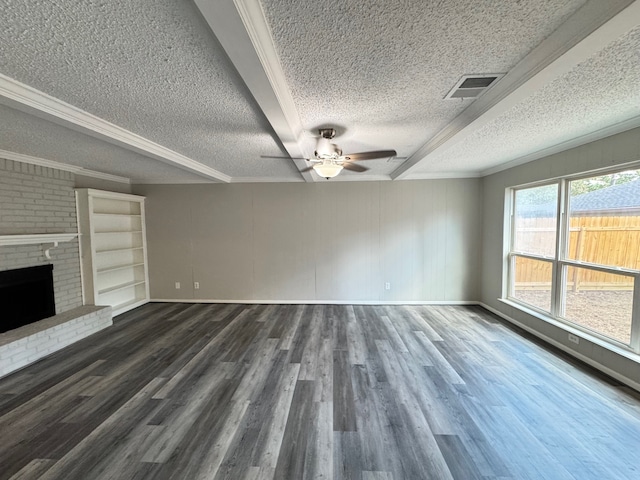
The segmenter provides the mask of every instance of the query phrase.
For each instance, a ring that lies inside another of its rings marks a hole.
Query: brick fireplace
[[[5,375],[111,324],[111,307],[83,306],[80,266],[74,186],[75,180],[73,173],[0,158],[0,273],[36,267],[52,270],[54,310],[33,323],[0,333],[0,377]],[[59,236],[65,238],[58,243]]]

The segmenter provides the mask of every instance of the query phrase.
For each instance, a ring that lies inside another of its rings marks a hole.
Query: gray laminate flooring
[[[412,479],[640,479],[640,403],[638,395],[516,332],[479,307],[417,306],[149,304],[117,318],[115,325],[0,381],[0,479],[348,479],[371,480]]]

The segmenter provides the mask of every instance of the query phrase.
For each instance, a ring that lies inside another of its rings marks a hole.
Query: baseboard
[[[640,392],[640,383],[635,381],[584,355],[549,337],[492,307],[482,302],[477,303],[490,312],[528,332],[540,339],[553,346],[596,369],[617,380],[635,390]]]
[[[150,302],[163,303],[211,303],[234,304],[279,304],[283,305],[294,304],[329,305],[480,305],[479,301],[416,301],[407,301],[361,300],[254,300],[200,299],[151,299]]]

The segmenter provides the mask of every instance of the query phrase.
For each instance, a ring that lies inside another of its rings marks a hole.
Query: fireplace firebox
[[[0,333],[20,327],[55,315],[55,304],[53,282],[53,265],[38,266],[0,272],[0,308],[2,312],[0,316]]]

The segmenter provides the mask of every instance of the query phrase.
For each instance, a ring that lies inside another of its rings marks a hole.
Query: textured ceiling
[[[5,0],[0,7],[0,72],[6,75],[231,176],[299,177],[292,162],[273,160],[258,161],[261,155],[282,155],[281,150],[266,120],[246,91],[245,87],[192,2],[171,0],[138,0],[134,2],[32,0],[28,2]]]
[[[486,115],[463,135],[449,137],[441,149],[422,155],[440,132],[459,131],[457,122],[484,100],[444,100],[445,95],[463,74],[511,73],[520,62],[549,60],[566,45],[568,50],[596,28],[589,20],[605,21],[604,9],[613,15],[632,0],[610,0],[605,7],[599,0],[447,1],[401,0],[195,0],[223,21],[215,23],[190,0],[139,0],[132,2],[73,0],[3,0],[0,4],[0,73],[92,114],[238,181],[303,181],[297,167],[284,153],[294,143],[303,151],[313,151],[318,127],[334,126],[339,134],[334,140],[346,154],[377,149],[397,149],[399,158],[367,161],[367,174],[341,173],[337,180],[390,178],[407,157],[411,157],[401,170],[412,166],[409,175],[475,175],[490,168],[630,118],[640,118],[640,28],[621,30],[617,41],[592,48],[597,53],[567,73],[551,75],[512,103],[497,94],[508,93],[500,81],[485,99],[495,92],[503,107],[499,116]],[[135,183],[183,183],[209,181],[200,176],[79,132],[8,107],[0,107],[0,148],[131,178]],[[265,36],[255,35],[240,6],[264,13]],[[247,70],[239,66],[234,50],[242,41],[257,51],[242,50],[242,59],[250,64]],[[283,72],[283,86],[269,69],[274,65]],[[281,120],[283,111],[292,135],[283,135]],[[558,31],[566,33],[560,45],[550,42]],[[276,59],[262,55],[271,48],[278,54]],[[253,83],[245,72],[261,72]],[[557,49],[534,50],[542,43]],[[5,98],[0,88],[0,103],[14,104]],[[225,33],[219,25],[231,25]],[[283,91],[292,99],[283,101]]]
[[[202,177],[124,149],[22,112],[0,105],[0,129],[1,149],[21,154],[81,167],[100,172],[113,174],[130,178],[133,183],[199,183],[205,181]]]
[[[629,119],[640,116],[640,26],[636,28],[569,72],[541,89],[527,99],[459,143],[430,158],[428,164],[421,165],[420,172],[484,170],[540,150],[540,145],[555,145]]]
[[[395,148],[401,156],[409,156],[470,104],[471,100],[442,100],[463,74],[505,73],[581,6],[585,0],[545,0],[518,2],[485,2],[462,0],[427,2],[420,0],[393,2],[386,0],[364,1],[325,0],[320,1],[261,0],[285,74],[304,128],[312,130],[323,124],[344,127],[344,135],[336,139],[345,152],[383,148]]]

